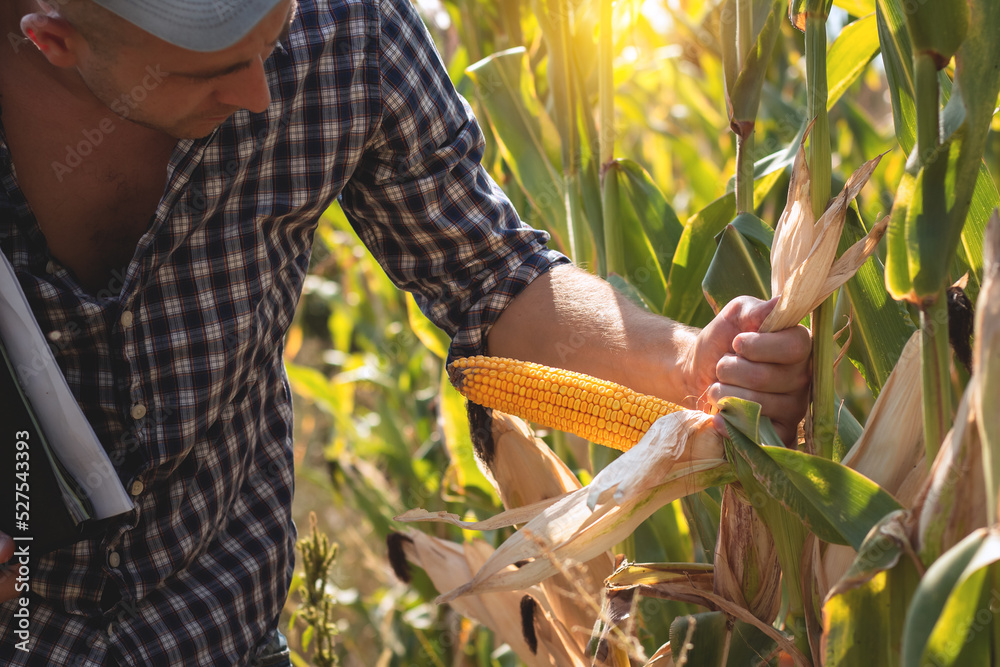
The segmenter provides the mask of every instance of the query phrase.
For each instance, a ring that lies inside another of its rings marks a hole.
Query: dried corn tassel
[[[683,408],[659,398],[639,393],[620,385],[583,374],[505,358],[477,356],[455,360],[449,367],[450,380],[468,400],[483,406],[521,417],[544,426],[575,434],[593,442],[625,451],[635,445],[658,417],[678,411]]]

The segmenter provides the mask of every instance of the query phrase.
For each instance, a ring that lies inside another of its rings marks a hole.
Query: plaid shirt
[[[0,606],[0,664],[9,665],[230,665],[246,663],[256,654],[282,609],[293,568],[291,401],[282,361],[282,341],[300,294],[318,218],[337,196],[364,241],[400,288],[415,292],[424,311],[453,337],[453,354],[481,351],[486,332],[510,300],[535,277],[564,257],[545,248],[546,234],[526,228],[480,164],[484,138],[467,104],[455,93],[427,32],[408,0],[305,0],[288,37],[265,64],[273,101],[265,113],[238,112],[207,139],[179,141],[168,166],[168,186],[127,270],[97,295],[85,294],[72,274],[52,257],[18,185],[0,127],[0,245],[13,264],[43,330],[53,339],[58,363],[136,503],[136,511],[113,523],[102,538],[85,540],[36,560],[31,576],[30,652],[14,650],[14,604]]]

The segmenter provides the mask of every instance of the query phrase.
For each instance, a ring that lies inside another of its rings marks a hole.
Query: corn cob
[[[577,435],[595,443],[626,451],[636,444],[659,417],[683,409],[679,406],[655,397],[638,393],[626,387],[579,373],[506,358],[478,356],[456,359],[449,367],[449,375],[452,383],[467,399],[477,404],[526,419],[541,425]]]

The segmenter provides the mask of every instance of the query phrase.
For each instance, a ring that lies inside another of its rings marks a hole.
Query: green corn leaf
[[[786,625],[803,638],[806,631],[805,608],[806,604],[802,587],[802,554],[808,539],[808,528],[786,504],[774,499],[769,484],[780,477],[780,470],[757,443],[762,442],[780,443],[780,439],[775,432],[769,420],[760,418],[760,408],[758,404],[736,399],[725,399],[722,412],[730,438],[726,443],[726,453],[744,493],[773,537],[782,574],[782,586],[785,599]],[[743,454],[744,450],[750,453],[746,458]],[[760,469],[769,469],[761,474]],[[751,460],[758,464],[756,469]]]
[[[847,351],[848,358],[864,377],[873,396],[877,397],[896,363],[906,343],[916,328],[903,304],[890,298],[885,289],[884,267],[875,253],[866,262],[845,287],[852,311],[851,328],[851,341]],[[863,237],[869,231],[858,216],[856,208],[852,206],[848,211],[847,219],[840,243],[841,253]]]
[[[937,667],[963,667],[967,665],[990,665],[991,641],[991,622],[983,623],[982,614],[989,609],[992,587],[990,580],[993,568],[984,567],[965,573],[949,597],[925,649],[923,662]]]
[[[736,217],[717,238],[718,246],[702,283],[702,288],[706,298],[715,312],[719,312],[729,301],[738,296],[749,295],[765,301],[770,298],[770,248],[774,231],[752,213],[743,213]]]
[[[829,111],[850,87],[865,71],[868,64],[879,53],[879,44],[876,17],[874,13],[874,2],[872,2],[872,9],[869,14],[845,27],[840,36],[830,47],[827,58],[828,68],[827,76],[829,89],[827,105]],[[803,118],[796,136],[786,147],[756,161],[754,168],[754,176],[756,180],[783,169],[792,163],[808,123],[808,119]],[[727,186],[727,192],[733,190],[735,179],[731,178]],[[877,154],[882,150],[870,151],[869,155]]]
[[[569,236],[564,194],[564,181],[560,170],[559,135],[534,90],[524,48],[514,48],[490,56],[469,67],[467,73],[473,82],[487,119],[498,141],[501,154],[509,166],[516,181],[538,213],[541,222],[553,235],[559,247],[569,250]]]
[[[996,39],[1000,31],[1000,4],[992,0],[972,0],[969,4],[972,20],[968,36],[956,55],[955,87],[945,112],[947,117],[951,108],[961,104],[964,108],[964,122],[960,137],[960,146],[954,167],[954,192],[949,198],[955,202],[949,213],[949,225],[952,232],[948,240],[948,248],[958,244],[958,235],[964,223],[970,233],[963,236],[967,264],[979,275],[982,268],[982,239],[986,224],[993,210],[1000,201],[995,184],[982,160],[1000,89],[1000,40]]]
[[[727,105],[729,109],[731,129],[742,136],[752,130],[757,115],[763,82],[781,26],[784,13],[785,0],[738,0],[752,3],[755,38],[753,46],[748,53],[723,56],[726,69]],[[726,34],[726,21],[724,17],[723,51],[734,49],[737,41]],[[734,70],[734,62],[739,64],[739,71]]]
[[[947,139],[952,142],[943,204],[947,205],[946,225],[937,215],[908,210],[914,200],[923,196],[915,175],[906,176],[897,193],[889,235],[888,285],[894,296],[918,299],[936,291],[944,282],[950,268],[957,274],[971,269],[970,297],[978,292],[978,275],[981,271],[982,232],[990,214],[1000,201],[995,184],[981,158],[1000,84],[1000,74],[995,67],[1000,49],[994,36],[1000,28],[1000,6],[988,0],[969,2],[971,20],[968,37],[956,55],[956,95],[947,77],[940,77],[943,96],[949,100],[945,113]],[[906,11],[901,0],[878,0],[879,35],[892,102],[897,139],[905,152],[910,153],[915,145],[916,117],[914,98],[913,51],[906,24]],[[918,213],[928,216],[927,229],[934,231],[917,232]],[[928,234],[941,237],[937,242],[925,239]],[[952,257],[957,247],[958,257],[953,264]],[[917,253],[923,243],[923,254]]]
[[[734,217],[736,212],[735,195],[730,193],[719,198],[688,219],[676,248],[667,281],[667,303],[662,314],[682,323],[704,327],[712,318],[714,314],[703,294],[701,287],[705,275],[711,263],[714,252],[713,238],[719,234]],[[755,180],[754,193],[755,207],[760,206],[762,201],[769,195],[781,176],[781,170],[776,170]]]
[[[712,562],[715,551],[720,522],[721,512],[720,501],[711,495],[708,490],[681,499],[684,515],[690,528],[695,550],[695,559],[701,562]]]
[[[909,510],[898,510],[888,514],[875,525],[862,543],[850,568],[837,582],[829,582],[831,588],[828,597],[833,597],[864,584],[880,573],[891,570],[913,552],[909,542],[907,521],[909,516]]]
[[[451,341],[449,336],[430,321],[419,309],[412,295],[408,294],[406,298],[408,322],[411,329],[423,344],[440,359],[446,359]]]
[[[500,506],[500,500],[491,484],[486,480],[477,463],[474,447],[470,436],[465,399],[451,384],[446,368],[442,368],[441,387],[440,393],[442,429],[445,443],[451,462],[445,477],[452,481],[456,491],[467,495],[473,486],[491,500],[494,505]]]
[[[676,321],[697,326],[705,326],[713,314],[702,293],[701,284],[712,258],[711,247],[713,238],[722,231],[735,214],[735,198],[733,194],[728,194],[716,200],[689,219],[678,243],[668,277],[666,306],[663,314]]]
[[[687,655],[687,667],[742,667],[759,663],[761,656],[769,655],[776,647],[775,641],[752,625],[737,620],[730,628],[726,615],[721,612],[706,612],[677,618],[670,626],[671,649],[675,661],[680,659],[682,651]],[[683,648],[687,642],[692,647],[685,652]],[[724,641],[729,634],[729,641]],[[728,644],[728,655],[725,648]]]
[[[929,567],[912,599],[905,624],[902,647],[902,667],[921,667],[926,664],[925,651],[940,619],[953,594],[967,576],[967,570],[987,541],[988,533],[987,529],[979,529],[972,533],[940,557]],[[990,540],[990,545],[986,553],[997,556],[996,538]],[[977,602],[979,596],[973,596]]]
[[[605,192],[612,182],[616,188],[619,204],[616,217],[621,236],[625,276],[659,312],[666,301],[666,277],[684,228],[666,198],[645,170],[633,161],[624,159],[611,162],[605,174]]]
[[[909,154],[916,141],[915,87],[913,69],[913,52],[905,21],[905,15],[900,0],[877,0],[877,17],[880,46],[886,73],[892,106],[895,132],[898,140],[905,153]]]
[[[864,17],[845,26],[838,37],[829,48],[827,58],[828,110],[861,75],[879,51],[879,44],[877,20],[873,7],[872,12]]]
[[[853,16],[865,16],[875,11],[875,0],[834,0],[834,5],[843,9]]]
[[[903,624],[910,600],[919,582],[919,575],[912,561],[896,553],[896,559],[875,571],[861,582],[838,593],[831,593],[823,606],[824,634],[824,666],[829,667],[855,667],[859,665],[877,665],[881,667],[897,667],[900,663],[900,643]],[[876,558],[892,548],[887,549],[884,541],[862,552]]]
[[[969,8],[965,0],[935,0],[931,2],[914,2],[909,4],[905,13],[912,43],[915,51],[933,56],[939,70],[944,68],[963,42],[969,29]]]
[[[846,467],[827,459],[780,447],[762,447],[753,438],[751,423],[760,422],[758,405],[727,397],[720,404],[720,412],[726,420],[735,452],[751,469],[754,477],[774,500],[801,520],[803,524],[824,541],[840,544],[848,544],[858,550],[871,528],[890,512],[901,508],[891,496],[865,477]]]

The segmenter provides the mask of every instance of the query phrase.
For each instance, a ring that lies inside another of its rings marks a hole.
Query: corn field
[[[997,185],[1000,3],[995,0],[456,0],[419,3],[456,86],[473,106],[487,136],[485,165],[529,223],[552,234],[550,244],[648,310],[699,327],[742,294],[777,301],[761,332],[807,324],[813,333],[811,407],[794,447],[786,447],[757,404],[726,398],[719,408],[728,439],[712,427],[714,418],[584,376],[507,359],[475,358],[445,363],[449,342],[380,272],[336,207],[322,221],[302,304],[285,349],[288,373],[297,401],[298,514],[313,506],[339,552],[316,531],[307,539],[285,618],[296,664],[487,666],[924,667],[1000,665],[1000,196]]]

